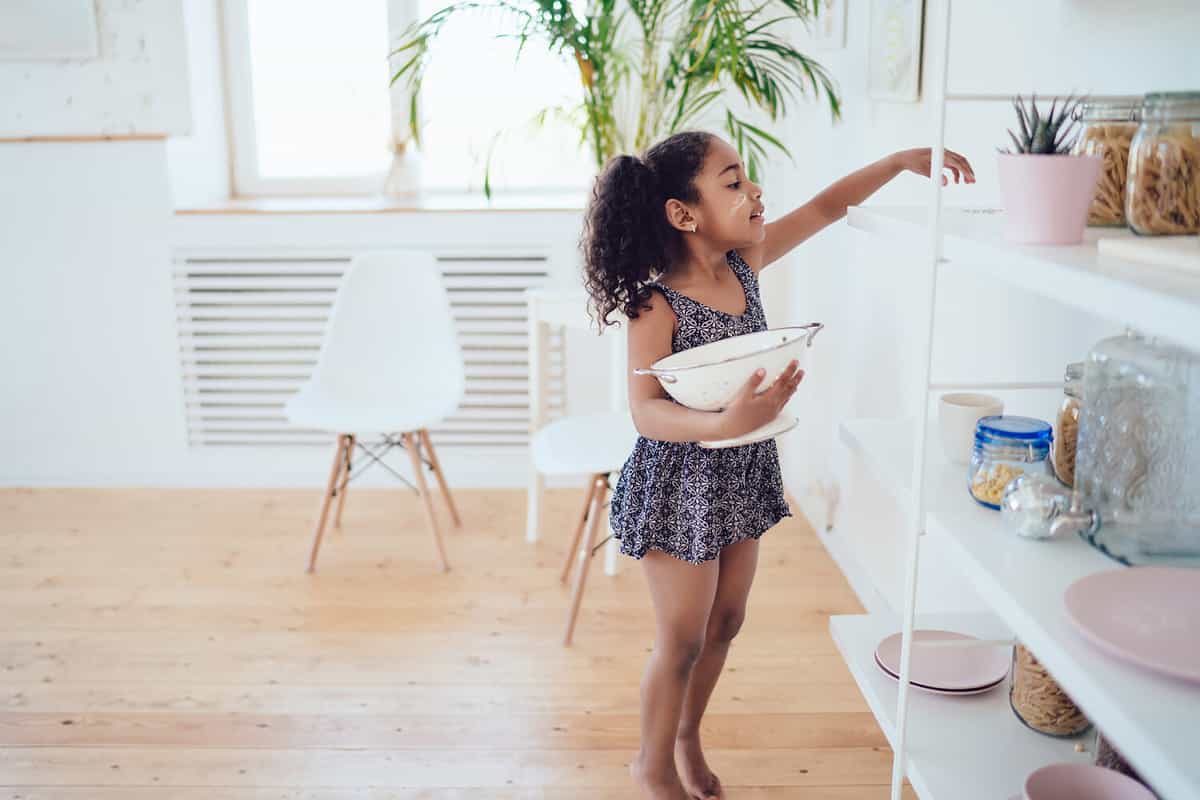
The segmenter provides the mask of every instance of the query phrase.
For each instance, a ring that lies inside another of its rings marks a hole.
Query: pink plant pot
[[[1091,156],[1004,154],[998,155],[999,181],[1006,213],[1008,239],[1017,243],[1067,245],[1081,243],[1086,223],[1087,213],[1102,166],[1102,158]]]

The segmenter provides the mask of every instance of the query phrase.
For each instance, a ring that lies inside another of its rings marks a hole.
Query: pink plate
[[[988,692],[994,689],[1003,683],[1003,679],[993,684],[973,689],[961,690],[943,690],[925,686],[915,682],[910,682],[913,688],[921,691],[933,694],[951,696],[969,696],[976,695]],[[875,661],[876,665],[887,675],[898,682],[898,675],[892,672],[882,665],[876,657]]]
[[[1024,790],[1026,800],[1154,800],[1154,794],[1141,784],[1125,775],[1099,766],[1084,764],[1053,764],[1034,771],[1026,780]]]
[[[1200,577],[1200,569],[1144,566],[1118,569],[1094,574],[1081,579],[1069,586],[1064,597],[1067,615],[1086,638],[1098,647],[1117,657],[1149,669],[1188,680],[1200,682]]]
[[[979,690],[990,688],[1005,678],[1008,673],[1011,661],[1011,649],[991,646],[975,647],[948,647],[928,648],[914,647],[911,660],[910,681],[929,689],[960,692],[966,690]],[[893,675],[899,675],[900,669],[901,633],[897,633],[884,639],[877,648],[876,657],[880,665]],[[971,640],[975,637],[949,631],[933,630],[915,630],[914,641]]]

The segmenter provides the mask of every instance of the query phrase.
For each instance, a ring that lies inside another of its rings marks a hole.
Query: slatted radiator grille
[[[175,259],[174,293],[189,442],[192,446],[261,445],[298,446],[330,443],[329,434],[291,426],[284,417],[283,404],[310,377],[339,282],[350,261],[349,256],[299,258],[258,256],[184,257]],[[437,258],[448,293],[465,364],[466,393],[456,413],[431,431],[438,446],[468,447],[527,444],[529,424],[526,289],[543,285],[549,276],[545,256],[439,254]],[[550,415],[562,413],[565,376],[562,336],[550,336],[547,371]]]

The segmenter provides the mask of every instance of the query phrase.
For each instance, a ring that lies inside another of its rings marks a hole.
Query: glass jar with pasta
[[[1064,379],[1064,397],[1058,411],[1054,433],[1053,466],[1056,477],[1067,487],[1074,487],[1076,459],[1084,368],[1083,362],[1067,364]]]
[[[1018,416],[988,416],[977,421],[973,453],[968,472],[968,488],[973,498],[982,505],[996,510],[1000,509],[1005,489],[1016,477],[1027,474],[1053,475],[1049,455],[1053,436],[1050,424],[1042,420]]]
[[[1143,101],[1140,125],[1131,143],[1126,190],[1126,216],[1129,226],[1138,234],[1149,235],[1200,233],[1200,92],[1149,93]]]
[[[1079,107],[1078,116],[1081,128],[1072,154],[1096,156],[1102,159],[1102,168],[1088,213],[1087,224],[1093,226],[1125,226],[1125,200],[1130,147],[1138,126],[1141,101],[1131,100],[1110,103],[1088,102]]]

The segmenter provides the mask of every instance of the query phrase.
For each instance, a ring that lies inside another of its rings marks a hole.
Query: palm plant
[[[402,60],[391,81],[406,81],[410,99],[409,117],[412,140],[420,146],[418,98],[433,42],[454,14],[497,10],[512,27],[498,35],[517,40],[517,57],[534,41],[577,66],[581,84],[581,100],[575,108],[546,108],[535,120],[542,125],[552,115],[566,117],[579,127],[581,144],[587,143],[598,170],[615,154],[642,151],[658,139],[698,123],[723,97],[741,98],[743,109],[724,103],[723,125],[742,157],[752,180],[757,180],[769,146],[791,156],[779,139],[747,120],[744,109],[759,108],[774,122],[784,115],[792,98],[824,94],[834,119],[840,116],[838,92],[826,69],[791,45],[780,29],[793,19],[806,23],[817,14],[821,0],[657,0],[479,0],[459,0],[407,28],[392,54]],[[490,196],[490,183],[485,175],[484,191]]]

